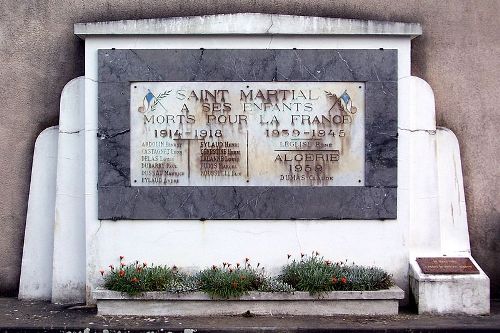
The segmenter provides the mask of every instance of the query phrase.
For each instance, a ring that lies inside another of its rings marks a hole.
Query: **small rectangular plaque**
[[[426,258],[417,258],[416,260],[419,266],[424,274],[479,274],[479,271],[469,258],[457,257],[428,257]]]
[[[132,82],[130,107],[131,117],[131,186],[365,186],[365,98],[363,82]]]

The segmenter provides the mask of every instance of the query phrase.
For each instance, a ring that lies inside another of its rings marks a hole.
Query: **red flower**
[[[137,272],[141,272],[142,268],[141,267],[137,267],[136,270]]]
[[[139,279],[135,277],[131,279],[132,284],[133,283],[135,283],[139,282]]]
[[[114,268],[114,266],[113,265],[109,265],[109,267],[112,271]]]
[[[234,280],[231,284],[232,288],[235,289],[238,287],[238,283],[235,281]]]
[[[99,272],[100,272],[103,277],[104,274],[104,270],[101,269]]]
[[[143,267],[146,267],[147,265],[147,263],[145,262],[143,262]]]
[[[336,277],[334,275],[331,280],[332,284],[336,284],[338,281]]]
[[[124,263],[120,263],[120,266],[123,267],[126,265]]]
[[[124,256],[122,255],[120,255],[120,260],[123,260],[124,258]]]
[[[341,280],[342,283],[345,284],[347,283],[347,279],[344,277],[342,277]]]
[[[332,264],[331,261],[327,260],[326,259],[325,263],[328,267],[329,266]]]
[[[119,276],[121,277],[125,276],[125,271],[124,270],[120,270],[119,272]]]

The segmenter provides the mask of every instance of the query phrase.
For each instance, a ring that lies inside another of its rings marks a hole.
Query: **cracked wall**
[[[500,28],[497,15],[500,11],[500,2],[494,0],[478,2],[432,1],[400,1],[390,0],[375,2],[342,0],[334,2],[324,0],[304,1],[251,1],[236,4],[229,0],[212,1],[208,3],[200,1],[171,1],[162,6],[151,0],[106,2],[92,0],[76,3],[67,1],[51,2],[14,1],[7,0],[0,3],[0,12],[4,13],[0,25],[0,74],[5,84],[1,91],[0,125],[1,187],[5,195],[0,206],[0,249],[4,254],[0,260],[0,294],[14,296],[17,292],[33,149],[36,136],[46,127],[57,124],[60,92],[68,81],[84,73],[83,42],[73,35],[73,23],[84,22],[241,12],[259,12],[412,22],[422,22],[424,33],[412,42],[412,74],[423,78],[432,85],[436,100],[437,124],[452,129],[460,139],[472,253],[491,278],[492,296],[500,297],[500,268],[497,264],[500,252],[499,163],[500,140],[496,139],[500,120],[500,113],[496,106],[499,101],[497,85],[500,68],[498,55],[500,46],[497,34]]]

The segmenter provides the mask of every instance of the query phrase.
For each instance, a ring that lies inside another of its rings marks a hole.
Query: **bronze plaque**
[[[421,269],[424,274],[479,274],[479,271],[469,258],[453,257],[427,257],[425,258],[417,258],[416,260]]]

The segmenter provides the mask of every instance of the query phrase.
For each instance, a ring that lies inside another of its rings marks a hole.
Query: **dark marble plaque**
[[[396,219],[397,212],[397,50],[219,50],[98,50],[99,71],[98,94],[99,122],[98,134],[99,140],[98,150],[99,158],[98,173],[99,219],[347,219]],[[365,106],[364,124],[365,148],[360,154],[364,161],[364,186],[147,186],[131,186],[130,121],[131,82],[179,82],[364,82]]]
[[[457,257],[426,257],[424,258],[417,258],[416,260],[419,266],[424,274],[479,274],[479,271],[469,258]]]

